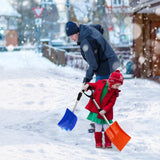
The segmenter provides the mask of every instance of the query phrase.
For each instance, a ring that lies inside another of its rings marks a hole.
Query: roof
[[[21,17],[21,15],[11,6],[7,0],[1,0],[0,11],[0,16],[8,16],[17,17]]]
[[[158,0],[132,0],[130,1],[130,5],[132,8],[132,12],[135,13],[154,13],[157,11],[153,9],[159,9],[160,7],[160,1]]]

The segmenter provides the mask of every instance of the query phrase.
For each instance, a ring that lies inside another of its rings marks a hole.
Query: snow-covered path
[[[118,121],[120,125],[132,138],[125,148],[120,153],[114,146],[112,150],[103,149],[95,149],[94,144],[94,139],[93,134],[88,134],[89,123],[86,119],[88,112],[84,108],[89,99],[83,96],[79,103],[75,112],[78,118],[78,122],[72,132],[67,132],[60,129],[57,125],[58,121],[62,118],[67,107],[72,109],[81,86],[83,77],[85,73],[82,71],[67,67],[56,66],[45,58],[32,52],[17,52],[6,53],[4,52],[0,54],[0,132],[0,155],[2,160],[86,160],[129,160],[151,160],[149,159],[158,160],[160,155],[160,139],[159,135],[160,131],[160,127],[159,123],[160,117],[160,100],[159,95],[160,85],[151,81],[139,79],[135,79],[125,80],[124,85],[120,88],[122,90],[114,108],[114,119]]]

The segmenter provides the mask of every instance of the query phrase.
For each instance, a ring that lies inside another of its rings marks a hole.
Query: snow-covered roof
[[[8,16],[17,17],[21,17],[21,15],[11,6],[7,0],[1,0],[0,11],[0,16]]]
[[[155,11],[154,9],[160,8],[159,5],[160,7],[160,1],[158,0],[151,0],[153,1],[149,0],[132,0],[130,3],[131,8],[132,6],[132,12],[134,13],[138,12],[139,13],[154,13]],[[151,9],[152,7],[157,7],[152,9]]]

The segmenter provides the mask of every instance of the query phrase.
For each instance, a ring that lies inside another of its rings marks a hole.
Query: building
[[[106,0],[106,7],[107,19],[109,28],[108,29],[110,39],[109,39],[111,43],[117,46],[118,45],[123,46],[121,45],[131,46],[132,44],[132,18],[130,17],[131,13],[131,9],[129,5],[129,0]]]
[[[17,23],[18,19],[21,15],[5,0],[1,0],[0,11],[0,47],[8,46],[11,45],[15,46],[18,45],[18,37],[17,30],[18,26],[17,26],[18,24]]]
[[[134,38],[133,45],[133,53],[135,65],[135,76],[138,77],[142,77],[147,78],[145,77],[158,78],[159,80],[160,74],[160,1],[158,0],[151,0],[153,1],[147,0],[130,0],[130,4],[132,8],[133,13],[132,18],[133,16],[133,40]]]

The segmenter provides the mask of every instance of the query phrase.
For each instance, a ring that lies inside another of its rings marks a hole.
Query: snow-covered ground
[[[122,151],[120,153],[114,145],[112,149],[96,149],[94,145],[94,134],[88,132],[89,122],[86,118],[88,111],[84,109],[89,99],[83,95],[79,103],[75,112],[78,118],[78,121],[75,127],[71,132],[67,132],[59,128],[57,124],[63,116],[67,107],[72,109],[82,85],[82,80],[85,73],[86,72],[68,67],[57,66],[42,56],[30,51],[31,52],[1,52],[0,55],[0,159],[5,160],[130,160],[158,160],[160,156],[160,127],[159,123],[160,117],[160,100],[159,96],[160,92],[160,85],[152,81],[141,79],[124,79],[124,85],[120,88],[122,90],[114,108],[114,120],[117,120],[120,125],[132,138]]]

